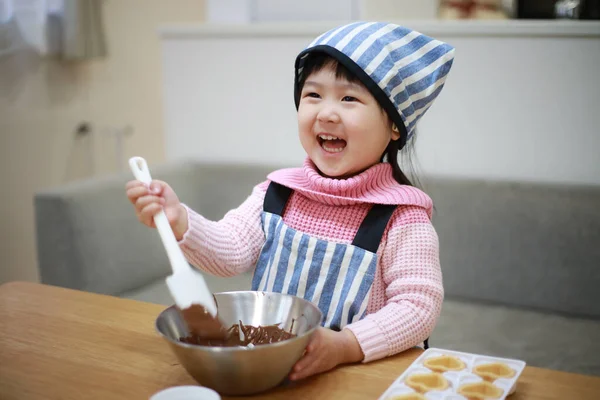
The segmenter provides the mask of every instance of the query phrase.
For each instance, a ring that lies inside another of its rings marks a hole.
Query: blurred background
[[[305,156],[296,136],[292,89],[294,56],[313,38],[331,27],[356,19],[382,20],[400,23],[453,44],[457,49],[455,66],[440,97],[422,123],[416,145],[419,171],[427,175],[516,181],[600,185],[599,139],[600,43],[598,1],[387,0],[0,0],[0,196],[0,283],[15,280],[38,280],[33,197],[36,192],[79,181],[126,172],[126,159],[138,154],[154,165],[185,159],[241,164],[299,165]]]
[[[433,341],[439,347],[525,359],[534,365],[600,375],[598,360],[600,259],[600,1],[594,0],[81,0],[0,0],[0,283],[18,280],[35,281],[166,304],[171,301],[163,281],[170,268],[156,233],[139,225],[125,196],[124,183],[132,178],[126,163],[130,156],[144,156],[157,176],[173,184],[181,198],[211,219],[218,219],[229,209],[238,206],[272,168],[301,165],[305,155],[297,137],[293,89],[294,58],[312,39],[331,28],[355,20],[379,20],[401,24],[454,45],[457,57],[442,93],[419,125],[413,167],[437,206],[433,221],[440,236],[442,266],[447,297],[458,301],[447,301]],[[250,276],[235,281],[209,280],[212,291],[247,288]]]

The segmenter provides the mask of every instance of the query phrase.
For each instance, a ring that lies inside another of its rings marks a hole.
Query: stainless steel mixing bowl
[[[277,343],[256,346],[252,348],[242,347],[215,347],[192,345],[180,342],[179,338],[187,336],[189,332],[178,310],[172,306],[163,311],[156,319],[156,329],[167,342],[184,368],[199,384],[211,388],[224,395],[246,395],[258,393],[273,388],[285,380],[294,364],[300,359],[311,336],[320,325],[323,316],[320,310],[311,302],[295,296],[253,291],[215,293],[219,315],[227,328],[239,322],[253,326],[278,324],[287,331],[291,330],[297,337]]]

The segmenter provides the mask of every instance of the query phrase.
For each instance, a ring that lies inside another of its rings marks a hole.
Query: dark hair
[[[334,58],[325,53],[319,52],[311,52],[306,57],[304,61],[303,68],[299,77],[298,84],[299,91],[301,91],[308,76],[329,66],[335,69],[335,78],[347,80],[348,82],[361,84],[363,86],[362,82],[343,65]],[[403,172],[398,163],[398,155],[400,151],[401,140],[391,140],[381,157],[382,162],[387,161],[392,167],[392,173],[395,180],[399,183],[403,185],[415,186],[407,176]],[[408,154],[409,162],[411,166],[410,159],[414,151],[414,137],[410,142],[406,144],[402,150]],[[380,104],[381,112],[385,111]]]

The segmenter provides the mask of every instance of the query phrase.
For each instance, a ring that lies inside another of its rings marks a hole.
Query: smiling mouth
[[[320,145],[326,152],[331,153],[338,153],[344,150],[347,144],[348,143],[344,140],[331,135],[320,134],[316,137]]]

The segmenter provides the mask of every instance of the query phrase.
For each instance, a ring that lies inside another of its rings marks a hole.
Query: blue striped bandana
[[[401,134],[401,149],[413,135],[418,121],[429,108],[442,89],[448,73],[452,65],[455,51],[452,46],[407,28],[392,24],[373,22],[356,22],[330,30],[319,36],[298,55],[295,65],[295,88],[294,92],[296,107],[299,107],[300,93],[299,85],[305,59],[312,52],[326,53],[344,66],[364,84],[387,113],[399,129]]]

